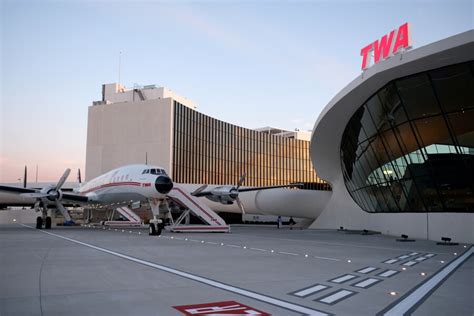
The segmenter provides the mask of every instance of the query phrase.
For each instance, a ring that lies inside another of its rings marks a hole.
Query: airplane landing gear
[[[43,218],[40,216],[38,216],[36,220],[36,229],[42,229],[43,222]]]
[[[51,229],[51,225],[52,221],[50,216],[47,216],[45,222],[45,229]]]
[[[156,229],[154,224],[152,223],[150,223],[149,226],[149,235],[156,235]]]
[[[152,236],[157,236],[161,235],[162,229],[162,225],[159,223],[150,223],[149,226],[149,235]]]

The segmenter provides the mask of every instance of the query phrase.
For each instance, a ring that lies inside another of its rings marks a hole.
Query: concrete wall
[[[150,100],[97,105],[89,107],[86,158],[86,181],[115,168],[128,164],[139,163],[145,163],[145,156],[149,157],[147,163],[164,167],[171,175],[172,161],[173,100],[169,98]]]

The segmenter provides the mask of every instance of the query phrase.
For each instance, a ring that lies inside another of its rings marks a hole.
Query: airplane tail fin
[[[26,188],[27,186],[27,166],[25,165],[24,173],[23,182],[23,187]]]

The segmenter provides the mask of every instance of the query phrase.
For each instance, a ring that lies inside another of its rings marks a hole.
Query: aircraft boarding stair
[[[205,204],[199,198],[192,196],[177,184],[176,183],[172,190],[168,194],[169,198],[187,210],[182,213],[180,217],[169,226],[169,230],[173,232],[230,232],[230,226],[225,223],[225,221]],[[186,224],[186,219],[190,212],[201,220],[204,224],[200,225]]]
[[[109,226],[140,226],[141,224],[141,218],[134,212],[129,208],[125,206],[115,208],[114,212],[117,211],[122,217],[128,219],[121,221],[113,220],[114,214],[113,212],[111,216],[109,220],[104,222],[104,225]]]

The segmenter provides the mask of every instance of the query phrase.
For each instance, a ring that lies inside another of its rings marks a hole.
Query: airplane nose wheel
[[[156,235],[157,231],[156,233],[156,229],[155,224],[151,223],[149,225],[149,235]]]
[[[161,235],[162,229],[162,225],[153,223],[150,223],[149,226],[149,235],[156,236]]]

